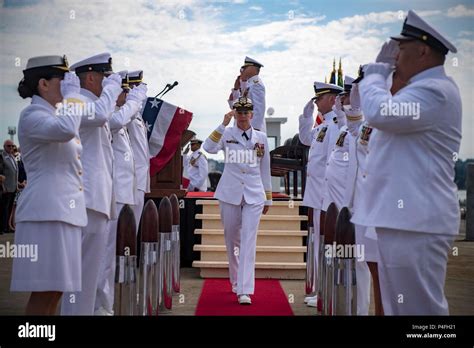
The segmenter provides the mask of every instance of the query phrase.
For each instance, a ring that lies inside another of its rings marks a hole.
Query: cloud
[[[261,11],[264,9],[260,6],[251,6],[250,5],[249,10],[256,11]]]
[[[307,101],[314,94],[312,85],[315,80],[324,80],[331,70],[333,57],[342,57],[343,72],[354,77],[360,64],[373,61],[382,43],[399,23],[400,27],[406,13],[387,11],[359,14],[325,22],[325,15],[311,17],[299,10],[293,19],[285,15],[278,20],[253,25],[244,20],[239,26],[228,26],[228,1],[205,3],[197,0],[179,1],[117,1],[113,3],[79,2],[66,2],[49,0],[40,4],[30,3],[26,6],[3,8],[0,13],[0,30],[2,49],[0,53],[0,100],[5,115],[0,121],[0,128],[5,138],[7,125],[15,124],[20,111],[28,103],[19,98],[15,91],[28,57],[47,54],[67,54],[71,64],[93,54],[108,51],[113,55],[115,71],[143,69],[150,96],[156,94],[169,82],[179,81],[179,86],[165,96],[168,101],[194,112],[194,118],[191,127],[201,139],[207,137],[220,122],[228,108],[226,100],[245,56],[249,55],[265,64],[261,74],[267,93],[267,106],[275,109],[275,117],[289,117],[282,130],[282,140],[291,137],[298,131],[297,119]],[[465,35],[454,42],[459,47],[458,67],[448,66],[447,71],[453,75],[463,94],[465,116],[474,114],[470,93],[473,76],[472,41]],[[465,139],[474,138],[471,130],[465,126]],[[430,11],[428,15],[435,16],[442,15],[441,11]],[[474,154],[468,145],[463,154]],[[17,57],[21,64],[16,67]]]
[[[449,17],[455,18],[464,17],[473,17],[474,15],[474,8],[467,8],[466,6],[462,5],[458,5],[456,6],[448,9],[446,15]]]

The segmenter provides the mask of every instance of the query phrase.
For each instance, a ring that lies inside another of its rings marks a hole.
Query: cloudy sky
[[[164,99],[194,112],[194,118],[190,128],[203,139],[219,124],[228,108],[226,100],[245,56],[249,55],[264,64],[261,75],[266,87],[267,106],[275,109],[275,116],[287,117],[288,121],[282,128],[283,140],[297,133],[297,118],[306,102],[313,94],[312,83],[329,75],[334,57],[342,59],[344,74],[355,76],[359,64],[373,61],[386,37],[400,32],[403,20],[407,11],[413,9],[448,37],[458,47],[458,54],[448,54],[446,69],[460,87],[463,103],[463,140],[460,153],[461,158],[474,157],[473,87],[474,71],[474,4],[472,0],[443,1],[437,0],[385,1],[369,0],[359,1],[343,0],[333,1],[299,0],[280,1],[222,0],[206,1],[194,0],[130,1],[122,0],[106,1],[0,0],[0,139],[7,138],[7,126],[17,126],[19,112],[30,102],[20,98],[15,90],[30,56],[54,54],[67,54],[70,64],[91,55],[107,51],[113,55],[115,71],[144,69],[150,95],[156,94],[168,83],[177,80],[180,84]]]

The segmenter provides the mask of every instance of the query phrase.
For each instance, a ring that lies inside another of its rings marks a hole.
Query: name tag
[[[239,144],[239,142],[235,140],[226,140],[226,143]]]

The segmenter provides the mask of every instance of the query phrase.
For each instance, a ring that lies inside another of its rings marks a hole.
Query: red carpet
[[[256,279],[255,290],[255,294],[251,295],[252,305],[242,305],[238,304],[236,295],[232,292],[230,283],[228,279],[206,279],[204,283],[195,314],[197,316],[293,316],[293,312],[288,302],[288,299],[278,280],[270,279]]]

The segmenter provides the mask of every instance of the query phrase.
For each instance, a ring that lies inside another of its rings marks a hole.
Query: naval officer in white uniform
[[[239,304],[251,304],[250,295],[254,294],[255,274],[256,242],[259,222],[262,214],[266,214],[272,202],[272,198],[269,151],[266,134],[253,128],[250,123],[253,108],[252,101],[246,97],[241,97],[234,104],[234,110],[226,114],[222,123],[205,141],[203,146],[206,151],[214,154],[221,150],[225,151],[225,168],[216,190],[215,197],[219,201],[229,264],[229,272],[232,289],[237,295]],[[226,128],[234,116],[237,124],[233,127]]]
[[[192,153],[188,155],[183,156],[183,160],[187,175],[190,181],[188,188],[188,191],[193,192],[207,192],[208,166],[208,162],[206,157],[200,149],[201,148],[202,140],[196,139],[191,139],[190,144]]]
[[[331,202],[335,203],[338,210],[347,205],[345,201],[348,184],[352,179],[349,175],[353,172],[352,168],[356,164],[352,161],[354,144],[354,139],[347,126],[348,118],[350,118],[351,106],[351,99],[349,94],[352,88],[352,82],[355,80],[349,76],[345,76],[344,83],[344,91],[340,93],[336,99],[333,109],[339,129],[339,133],[333,149],[328,158],[325,176],[325,188],[323,198],[323,206],[322,210],[326,211]],[[360,255],[348,255],[356,258],[357,292],[357,315],[368,315],[370,300],[370,274],[368,266],[365,259],[365,246]],[[361,244],[356,235],[356,246]]]
[[[112,114],[118,96],[122,91],[120,74],[113,74],[111,54],[103,53],[83,60],[71,66],[71,70],[75,71],[81,81],[81,93],[87,100],[94,105],[94,113],[86,117],[82,117],[80,129],[80,136],[83,147],[81,158],[83,165],[83,177],[88,223],[82,230],[82,291],[64,295],[60,314],[67,315],[93,315],[101,261],[105,250],[107,223],[115,214],[115,202],[112,185],[113,153],[111,142],[111,135],[108,122]]]
[[[456,48],[441,34],[412,11],[409,11],[400,36],[384,45],[375,63],[369,64],[359,87],[363,112],[369,124],[377,130],[370,142],[367,158],[367,185],[363,184],[365,198],[353,217],[353,222],[367,226],[374,226],[377,234],[380,260],[379,273],[383,308],[386,315],[445,315],[449,313],[444,288],[448,256],[455,237],[459,233],[460,215],[454,180],[454,159],[460,148],[462,115],[460,92],[453,79],[446,75],[443,65],[448,51],[456,52]],[[391,73],[394,64],[397,76],[407,84],[392,97],[386,83],[387,76]],[[401,114],[395,107],[404,106],[405,113]]]
[[[141,215],[143,210],[145,194],[150,192],[150,174],[149,170],[150,164],[150,158],[147,135],[147,130],[144,122],[142,118],[142,113],[144,105],[146,101],[146,94],[145,99],[139,110],[132,119],[126,126],[131,144],[135,162],[135,169],[136,187],[135,198],[136,204],[131,207],[134,213],[138,233]],[[131,88],[141,85],[146,85],[143,81],[143,70],[136,70],[128,73],[129,84]]]
[[[28,178],[28,184],[17,202],[15,245],[37,245],[37,250],[35,258],[14,258],[12,272],[11,291],[27,291],[31,293],[26,310],[26,315],[55,315],[63,291],[81,291],[81,230],[87,223],[82,176],[82,165],[79,158],[82,148],[79,138],[80,114],[74,114],[72,108],[68,113],[62,109],[55,109],[56,104],[65,100],[69,103],[83,103],[79,95],[80,87],[78,77],[70,73],[66,57],[56,56],[43,56],[29,59],[18,89],[21,98],[32,98],[31,104],[22,111],[19,121],[18,134],[23,160]]]
[[[347,173],[349,162],[349,145],[351,137],[347,129],[346,120],[346,115],[342,105],[349,105],[350,101],[349,93],[354,79],[345,75],[344,87],[344,91],[339,94],[332,109],[336,116],[337,125],[339,130],[335,143],[327,161],[327,166],[325,174],[325,184],[327,188],[324,193],[323,200],[323,210],[326,211],[331,202],[334,202],[339,210],[344,206],[344,196],[347,178]]]
[[[313,208],[313,220],[315,233],[319,236],[320,226],[320,218],[323,202],[325,176],[327,161],[339,134],[339,128],[336,122],[337,116],[332,109],[337,95],[343,91],[341,87],[334,85],[315,81],[314,86],[315,96],[308,102],[304,108],[303,113],[299,118],[299,139],[305,146],[310,146],[309,155],[307,166],[307,172],[306,185],[303,200],[303,205]],[[315,103],[317,105],[318,111],[322,114],[323,122],[314,128],[312,127],[315,123],[313,116]],[[317,296],[305,297],[305,302],[310,306],[316,307],[317,303]],[[314,238],[314,250],[319,250],[319,238]],[[315,267],[316,273],[318,268],[318,258],[315,256]]]
[[[126,204],[132,207],[137,203],[135,196],[136,191],[135,160],[126,126],[136,115],[146,97],[147,86],[143,84],[130,90],[127,71],[123,71],[118,73],[122,78],[122,92],[118,98],[115,110],[112,114],[109,123],[112,136],[112,146],[114,155],[113,170],[113,184],[116,206],[115,217],[108,221],[107,232],[106,249],[103,255],[99,277],[95,307],[95,315],[113,315],[115,280],[117,227],[118,219],[121,210]]]
[[[244,61],[244,63],[240,70],[240,74],[237,78],[235,82],[228,101],[230,107],[232,108],[235,101],[241,96],[245,96],[251,99],[253,104],[253,117],[251,121],[252,127],[266,133],[265,112],[266,108],[265,97],[265,87],[262,80],[259,75],[260,70],[264,65],[254,59],[247,56]]]

